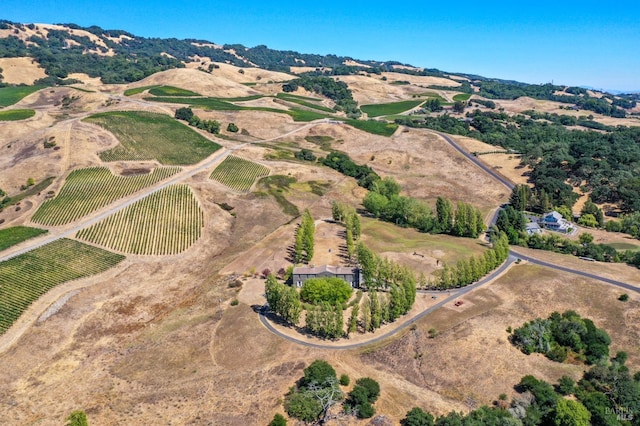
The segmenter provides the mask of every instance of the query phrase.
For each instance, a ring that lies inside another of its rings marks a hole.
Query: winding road
[[[281,332],[271,324],[266,314],[269,306],[264,305],[259,314],[261,322],[268,330],[286,340],[304,346],[318,349],[341,350],[354,349],[378,343],[402,331],[432,312],[472,291],[493,281],[511,267],[517,259],[525,260],[529,263],[596,280],[633,292],[640,293],[640,287],[634,286],[624,282],[611,279],[594,274],[546,262],[510,249],[508,259],[497,269],[476,283],[455,290],[455,293],[416,315],[412,318],[386,333],[371,339],[353,344],[331,345],[310,342]],[[428,131],[441,137],[457,151],[478,167],[510,190],[514,188],[514,184],[477,159],[477,157],[467,152],[448,135],[434,131]],[[499,207],[493,215],[489,225],[494,224],[500,209]],[[445,295],[445,290],[439,293]]]
[[[168,186],[182,181],[208,169],[235,151],[257,142],[263,143],[279,139],[320,124],[332,122],[328,119],[321,119],[309,123],[286,133],[270,139],[241,143],[236,146],[228,148],[223,147],[218,151],[196,165],[184,167],[182,171],[164,181],[159,182],[134,194],[119,200],[68,227],[51,232],[44,237],[15,246],[6,250],[0,258],[0,262],[7,260],[59,239],[71,236],[80,230],[94,224],[144,198]],[[291,342],[308,347],[333,350],[340,349],[352,349],[378,343],[396,334],[410,326],[430,313],[472,291],[491,282],[510,268],[517,259],[522,259],[534,264],[574,274],[601,281],[633,292],[640,293],[640,288],[631,285],[623,282],[539,260],[529,256],[511,250],[508,259],[497,269],[476,283],[455,290],[455,293],[423,311],[386,333],[368,340],[352,344],[338,345],[328,345],[310,342],[282,333],[272,325],[265,313],[266,306],[259,312],[260,320],[265,327],[273,333]],[[433,131],[429,131],[442,138],[458,152],[490,176],[510,190],[514,187],[514,184],[483,163],[456,143],[449,135]],[[490,223],[495,223],[499,208],[491,219]],[[77,117],[69,120],[70,124],[81,119]],[[131,99],[116,97],[120,101],[131,101]],[[136,99],[137,103],[146,103]]]

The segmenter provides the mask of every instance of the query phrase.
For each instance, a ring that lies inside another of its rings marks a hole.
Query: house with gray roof
[[[556,211],[551,211],[543,216],[540,223],[547,229],[559,232],[567,233],[572,226],[572,223],[563,218],[561,214]]]
[[[323,265],[317,267],[313,266],[309,267],[296,267],[293,269],[292,280],[293,284],[298,287],[301,287],[306,280],[311,278],[334,277],[342,279],[348,283],[354,288],[358,288],[360,285],[360,268],[355,267]]]

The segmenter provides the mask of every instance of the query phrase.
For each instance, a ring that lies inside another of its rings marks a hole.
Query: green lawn
[[[471,96],[471,94],[465,93],[460,93],[462,94],[457,94],[453,96],[453,100],[456,101],[466,102]]]
[[[416,107],[421,104],[424,100],[405,100],[407,101],[394,102],[390,103],[376,104],[363,105],[359,108],[364,112],[370,117],[376,117],[386,115],[391,115],[406,111]]]
[[[415,251],[440,251],[444,254],[440,259],[451,265],[460,260],[484,253],[488,247],[481,244],[479,240],[467,238],[463,238],[440,234],[435,235],[422,233],[414,229],[399,227],[393,224],[370,218],[361,218],[361,224],[363,240],[369,248],[378,253],[388,251],[394,252],[411,253]]]
[[[20,243],[26,240],[48,232],[47,230],[22,226],[15,226],[0,230],[0,251],[4,250],[12,246]]]
[[[195,92],[171,86],[157,86],[149,89],[149,93],[155,96],[202,96]]]
[[[348,120],[344,122],[358,129],[374,134],[388,137],[392,135],[397,130],[398,126],[397,124],[371,120]]]
[[[282,93],[278,93],[277,98],[290,102],[294,103],[310,108],[330,113],[334,113],[334,110],[330,108],[310,102],[304,99],[312,99],[314,98],[301,97],[293,95],[290,95]]]
[[[16,103],[20,100],[28,95],[37,91],[45,87],[46,86],[13,86],[9,87],[0,88],[0,107],[10,106]]]
[[[100,153],[100,158],[104,161],[135,160],[150,160],[155,159],[166,165],[183,165],[194,164],[206,158],[221,147],[217,144],[209,140],[184,124],[167,115],[147,112],[118,111],[97,114],[87,117],[85,121],[99,125],[114,134],[121,144],[114,148]]]
[[[204,98],[164,97],[149,97],[144,100],[160,102],[184,104],[194,108],[200,108],[214,110],[232,111],[247,110],[271,112],[290,115],[294,121],[310,121],[327,117],[327,115],[317,112],[293,108],[289,110],[283,110],[274,108],[262,107],[253,107],[237,105],[231,102],[237,102],[256,99],[264,96],[257,95],[243,98]]]
[[[35,111],[31,109],[15,109],[13,110],[0,111],[0,121],[16,121],[26,119],[35,116]]]
[[[608,245],[618,250],[624,251],[625,250],[630,250],[635,251],[640,250],[640,246],[635,244],[629,243],[609,243],[606,245]]]
[[[127,96],[131,96],[142,93],[147,90],[154,88],[161,87],[158,85],[151,85],[149,86],[144,86],[125,90],[124,95]]]

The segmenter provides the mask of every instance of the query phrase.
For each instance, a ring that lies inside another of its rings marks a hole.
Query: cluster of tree
[[[300,75],[309,76],[326,76],[349,75],[357,75],[362,73],[366,73],[367,75],[374,74],[380,75],[383,72],[381,68],[377,67],[368,68],[361,66],[350,66],[343,65],[339,66],[335,66],[330,68],[318,67],[314,70],[303,73]]]
[[[283,85],[283,92],[292,92],[296,91],[298,87],[302,87],[307,90],[329,98],[335,102],[337,111],[343,111],[351,118],[358,118],[361,114],[356,101],[353,98],[351,91],[346,83],[327,77],[304,76],[290,81]]]
[[[305,319],[305,328],[312,334],[322,338],[335,339],[344,337],[345,333],[344,328],[343,307],[343,303],[331,303],[326,301],[322,301],[307,308]],[[348,286],[350,286],[342,280],[340,280]]]
[[[504,232],[507,236],[510,244],[519,244],[520,240],[520,235],[525,231],[527,220],[522,212],[515,209],[511,204],[499,210],[495,225],[498,230]]]
[[[621,216],[620,220],[613,220],[606,222],[605,229],[610,232],[621,232],[626,233],[640,240],[640,212],[634,212],[629,214],[623,215]]]
[[[509,245],[508,238],[504,232],[492,232],[491,237],[493,247],[480,256],[459,260],[455,266],[451,267],[445,263],[438,279],[434,284],[429,285],[430,287],[443,290],[453,288],[466,286],[476,281],[500,265],[507,259],[509,252]]]
[[[602,426],[637,425],[640,414],[640,371],[632,376],[625,364],[627,357],[626,352],[620,352],[612,359],[601,363],[586,371],[577,383],[570,377],[563,375],[555,385],[529,375],[523,377],[515,387],[519,394],[508,404],[504,393],[494,407],[482,406],[465,415],[456,411],[436,418],[419,407],[412,408],[399,423],[403,426],[457,426],[522,425],[533,426],[540,425],[585,426],[593,425]]]
[[[521,113],[522,114],[528,116],[532,119],[542,122],[543,120],[557,125],[570,126],[580,126],[593,129],[607,131],[611,131],[615,129],[615,127],[605,125],[599,122],[594,121],[592,114],[586,117],[582,116],[578,117],[561,114],[536,111],[534,110],[528,110]]]
[[[344,404],[345,411],[354,415],[359,418],[371,418],[375,413],[375,409],[373,405],[380,395],[380,387],[378,382],[368,377],[356,379],[356,384],[348,394],[347,398]]]
[[[484,106],[487,108],[491,109],[495,109],[496,107],[496,105],[494,101],[481,99],[475,98],[473,98],[471,102],[475,103],[476,104]]]
[[[312,151],[308,149],[304,148],[294,154],[294,158],[305,161],[315,162],[318,159]]]
[[[542,353],[550,359],[559,362],[564,362],[569,355],[573,359],[580,359],[590,364],[599,363],[608,359],[611,340],[608,334],[602,329],[597,328],[590,319],[582,318],[574,311],[567,311],[562,314],[554,312],[546,319],[538,318],[526,323],[521,327],[514,330],[509,340],[525,354]]]
[[[308,278],[301,287],[300,296],[303,301],[313,304],[318,304],[322,302],[326,302],[335,305],[341,305],[346,302],[351,298],[353,291],[352,287],[342,279],[335,277]]]
[[[362,242],[358,242],[356,250],[362,276],[363,283],[368,289],[367,295],[364,296],[361,308],[362,319],[361,323],[363,332],[373,331],[384,323],[390,323],[411,310],[415,301],[417,284],[414,273],[406,267],[377,255]]]
[[[359,238],[361,233],[361,226],[360,219],[354,208],[335,201],[332,201],[332,216],[334,221],[345,225],[345,239],[347,254],[350,261],[355,257],[355,244]]]
[[[333,151],[320,161],[322,164],[331,168],[347,176],[355,178],[357,181],[359,186],[366,188],[370,188],[376,181],[380,180],[380,176],[372,170],[369,166],[363,165],[359,165],[352,160],[347,154],[341,152]]]
[[[350,382],[349,377],[344,374],[338,379],[334,368],[327,362],[323,360],[316,360],[304,369],[304,376],[298,381],[298,385],[291,387],[285,396],[284,405],[285,410],[290,417],[309,423],[316,422],[323,425],[330,420],[345,419],[351,416],[355,416],[359,418],[369,418],[375,414],[374,404],[380,394],[380,385],[374,380],[367,377],[358,379],[352,390],[348,394],[345,401],[345,395],[340,386],[348,386]],[[271,423],[277,425],[283,425],[284,416],[276,415],[273,420],[280,423]],[[335,409],[339,402],[343,402],[342,410]]]
[[[300,299],[300,295],[295,287],[288,286],[279,282],[274,275],[270,273],[267,277],[265,285],[265,294],[270,310],[276,314],[284,321],[294,325],[298,323],[302,312],[302,305]]]
[[[572,206],[578,198],[571,185],[582,186],[583,191],[590,191],[592,200],[597,203],[617,203],[624,212],[640,211],[640,179],[635,176],[633,171],[640,158],[640,128],[619,126],[607,132],[568,130],[562,125],[538,121],[524,115],[509,116],[505,113],[476,110],[468,114],[469,122],[446,115],[420,118],[410,117],[395,120],[400,124],[415,127],[425,127],[444,132],[472,137],[522,154],[522,163],[532,167],[530,178],[541,200],[546,193],[551,206]]]
[[[462,237],[476,238],[484,231],[485,227],[481,211],[468,203],[458,202],[454,212],[452,201],[439,197],[436,203],[436,217],[427,204],[414,198],[399,195],[400,187],[393,178],[387,177],[373,183],[363,201],[364,208],[378,218],[402,226],[413,227],[423,232],[438,233],[445,233]]]
[[[601,114],[616,117],[625,117],[626,113],[623,108],[634,108],[636,103],[632,100],[620,98],[607,94],[601,97],[593,97],[589,95],[586,89],[575,87],[558,86],[550,84],[538,85],[532,85],[514,82],[512,83],[500,81],[474,81],[474,83],[479,89],[478,95],[491,99],[515,99],[524,96],[531,97],[535,99],[547,100],[572,104],[581,109],[588,110]],[[569,94],[557,94],[557,92],[564,90]]]
[[[194,114],[191,108],[187,107],[181,107],[176,110],[174,117],[177,119],[187,121],[189,125],[197,128],[203,130],[210,132],[208,133],[218,134],[220,130],[220,123],[215,120],[203,120]]]
[[[442,111],[443,108],[441,100],[438,98],[429,98],[422,106],[422,108],[429,111],[430,112],[437,112]]]
[[[313,256],[314,250],[315,223],[308,209],[305,209],[302,216],[301,222],[296,231],[294,247],[294,257],[295,263],[306,262],[310,262]]]

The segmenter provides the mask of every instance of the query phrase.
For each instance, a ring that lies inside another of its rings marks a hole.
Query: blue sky
[[[345,55],[358,59],[395,60],[419,66],[534,83],[553,82],[557,84],[580,85],[612,90],[640,90],[640,1],[596,2],[591,1],[485,2],[460,0],[451,2],[423,0],[419,2],[380,1],[282,1],[275,3],[241,0],[235,2],[167,0],[109,0],[101,2],[76,0],[2,0],[0,18],[23,23],[74,23],[84,26],[97,25],[107,29],[121,29],[145,37],[197,38],[219,43],[239,43],[249,46],[264,44],[272,48],[312,53]]]

